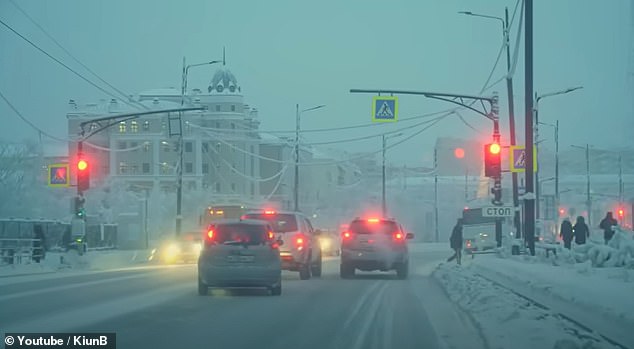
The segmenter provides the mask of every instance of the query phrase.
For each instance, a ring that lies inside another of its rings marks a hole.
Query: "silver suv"
[[[282,211],[264,210],[262,211],[254,211],[246,213],[242,218],[249,219],[264,220],[270,224],[275,234],[275,239],[283,241],[280,247],[280,254],[283,270],[298,271],[301,280],[306,280],[313,276],[320,277],[322,272],[322,256],[318,238],[308,218],[299,212],[289,211]]]
[[[269,224],[261,221],[256,221],[229,219],[224,219],[212,223],[208,228],[203,240],[203,247],[198,260],[198,295],[207,295],[209,287],[264,287],[270,290],[272,295],[280,295],[282,286],[281,275],[281,262],[278,248],[281,242],[274,239],[274,234]]]
[[[347,231],[342,232],[340,274],[341,278],[349,278],[354,276],[355,270],[370,271],[378,270],[383,271],[395,270],[399,279],[406,279],[408,275],[409,259],[407,240],[414,238],[413,234],[404,232],[401,225],[393,219],[381,218],[373,218],[363,219],[357,218],[349,224]]]

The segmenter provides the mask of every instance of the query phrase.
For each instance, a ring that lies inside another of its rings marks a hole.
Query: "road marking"
[[[355,337],[355,341],[351,347],[353,349],[362,349],[369,330],[379,312],[380,306],[384,297],[383,296],[387,287],[387,282],[383,282],[379,283],[376,283],[382,285],[376,292],[372,294],[374,297],[371,304],[366,308],[364,309],[366,314],[368,314],[363,322],[360,330]]]

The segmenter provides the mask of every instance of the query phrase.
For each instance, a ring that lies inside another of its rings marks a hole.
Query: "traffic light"
[[[499,143],[490,143],[485,145],[484,149],[485,169],[485,176],[492,178],[497,178],[501,177],[501,147]]]
[[[617,213],[617,215],[619,219],[623,219],[625,214],[624,209],[622,208],[618,208]]]
[[[74,207],[75,217],[81,219],[85,219],[85,211],[84,204],[85,200],[83,197],[77,196],[76,198],[75,196]]]
[[[90,188],[90,169],[87,160],[83,159],[79,159],[77,163],[77,182],[78,192],[82,192]]]

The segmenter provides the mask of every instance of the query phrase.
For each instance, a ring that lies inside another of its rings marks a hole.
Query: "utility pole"
[[[586,199],[586,203],[588,215],[588,227],[592,227],[591,221],[592,211],[592,206],[590,188],[590,163],[589,148],[589,144],[586,144],[586,150],[585,154],[586,158],[586,170],[587,182],[587,186],[586,193],[587,191]]]
[[[385,219],[387,213],[386,202],[386,190],[385,186],[386,178],[386,168],[385,163],[386,159],[386,137],[384,133],[382,136],[382,214]]]
[[[535,206],[534,183],[534,174],[532,170],[533,158],[533,129],[534,125],[533,120],[533,0],[525,0],[525,143],[526,141],[525,150],[526,157],[525,161],[526,167],[525,175],[526,181],[525,207],[524,228],[525,238],[531,255],[535,256]]]
[[[435,146],[434,151],[434,202],[435,236],[435,241],[439,243],[439,228],[438,223],[439,225],[438,204],[438,170],[437,153],[437,149]]]
[[[560,203],[559,184],[559,121],[557,118],[555,125],[555,143],[556,147],[555,156],[555,208],[558,213]],[[557,215],[553,216],[557,218]]]
[[[300,119],[299,104],[296,104],[296,119],[295,156],[294,182],[294,211],[299,211],[299,151],[299,139],[300,123]]]

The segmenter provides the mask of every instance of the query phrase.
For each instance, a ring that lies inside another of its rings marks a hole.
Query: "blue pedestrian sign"
[[[48,186],[53,187],[70,187],[70,182],[69,165],[66,163],[58,163],[56,164],[52,164],[48,165]]]
[[[398,100],[396,96],[376,96],[373,98],[372,111],[372,118],[373,122],[396,122],[398,115]]]

